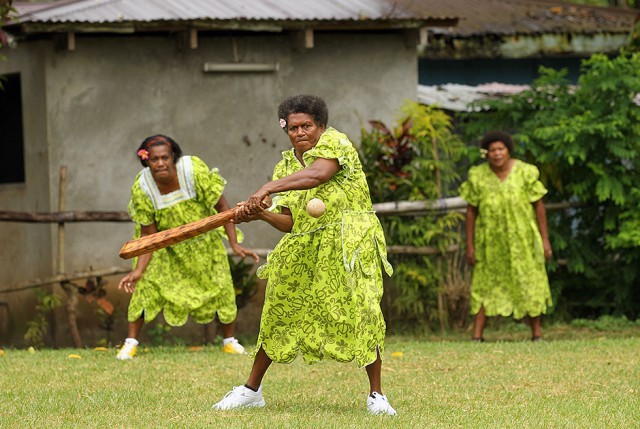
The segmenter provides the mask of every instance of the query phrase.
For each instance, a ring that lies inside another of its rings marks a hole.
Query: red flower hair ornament
[[[145,149],[140,149],[137,153],[138,156],[143,160],[148,160],[149,156],[149,151]]]

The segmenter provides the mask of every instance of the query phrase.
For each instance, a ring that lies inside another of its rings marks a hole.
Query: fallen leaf
[[[394,352],[390,355],[393,357],[401,357],[405,354],[402,352]]]
[[[30,354],[35,354],[36,351],[34,347],[32,346],[31,346],[27,349]]]
[[[81,356],[76,354],[70,354],[69,353],[68,358],[77,359],[81,359]]]
[[[107,351],[109,350],[105,347],[95,347],[94,350],[97,351]]]

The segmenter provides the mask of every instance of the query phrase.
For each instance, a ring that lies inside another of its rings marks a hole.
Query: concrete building
[[[6,91],[0,102],[3,153],[8,153],[0,180],[0,211],[53,212],[60,210],[60,168],[67,167],[64,211],[125,211],[134,177],[141,167],[134,153],[139,143],[148,135],[162,133],[172,136],[187,154],[198,155],[229,180],[225,195],[231,204],[246,197],[268,180],[281,152],[291,145],[278,125],[277,105],[284,97],[301,92],[322,95],[330,107],[330,125],[342,130],[358,143],[361,123],[372,118],[391,121],[405,99],[415,99],[418,76],[417,48],[431,26],[454,27],[456,17],[420,14],[398,7],[394,1],[378,0],[273,1],[265,0],[234,0],[175,2],[155,0],[84,0],[51,4],[13,3],[21,14],[18,20],[3,27],[17,43],[16,49],[0,51],[8,57],[0,65]],[[130,222],[78,222],[65,224],[63,249],[57,251],[57,224],[0,221],[0,336],[0,345],[22,345],[26,322],[34,317],[34,289],[3,293],[32,279],[49,277],[61,271],[68,273],[131,266],[118,258],[118,251],[134,230]],[[82,337],[88,346],[103,336],[97,328],[96,305],[80,301],[78,321]],[[128,297],[114,290],[119,276],[106,277],[108,295],[116,307],[115,338],[118,342],[124,334]],[[270,248],[280,235],[264,224],[243,225],[249,247]],[[51,321],[58,346],[70,346],[65,308],[60,307]],[[245,329],[255,334],[255,323]],[[64,297],[58,285],[51,288]]]

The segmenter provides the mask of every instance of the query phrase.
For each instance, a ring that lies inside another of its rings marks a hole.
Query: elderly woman
[[[483,341],[483,333],[487,316],[513,316],[517,319],[528,317],[534,342],[542,339],[541,317],[552,303],[544,259],[550,260],[552,251],[547,234],[546,213],[542,198],[548,192],[540,181],[537,167],[511,157],[513,150],[513,140],[509,134],[502,132],[489,132],[481,139],[481,147],[488,161],[469,170],[468,180],[460,186],[460,196],[468,202],[466,218],[466,262],[474,267],[471,294],[471,314],[475,314],[472,341]]]
[[[356,150],[346,135],[327,127],[328,111],[323,99],[309,95],[297,95],[284,100],[279,107],[280,125],[290,139],[293,149],[283,152],[283,159],[276,165],[272,181],[265,184],[242,205],[236,222],[246,222],[259,219],[286,233],[257,274],[268,281],[253,367],[245,385],[236,387],[212,408],[222,410],[244,407],[264,407],[261,381],[272,361],[290,364],[300,353],[306,362],[311,364],[326,358],[342,362],[356,361],[357,366],[366,368],[370,386],[367,402],[368,411],[373,414],[397,415],[381,389],[381,357],[384,350],[385,324],[380,307],[382,292],[382,268],[391,275],[392,269],[386,258],[386,246],[381,226],[373,211],[367,184]],[[326,210],[320,217],[313,217],[306,210],[307,203],[314,198],[324,201]],[[273,193],[278,193],[270,210],[265,210]]]
[[[234,337],[233,323],[237,314],[234,289],[226,250],[221,238],[222,231],[215,230],[193,239],[141,256],[134,261],[134,269],[122,279],[117,287],[133,294],[129,305],[128,316],[129,321],[128,336],[116,358],[123,360],[130,359],[135,356],[139,332],[144,323],[153,320],[163,309],[166,322],[173,326],[180,326],[186,323],[189,315],[198,323],[206,324],[212,321],[216,315],[221,323],[223,335],[223,351],[232,354],[244,354],[244,349]],[[194,156],[182,156],[181,148],[172,138],[162,135],[155,135],[144,140],[138,149],[137,154],[144,169],[137,176],[133,185],[129,212],[136,225],[135,238],[182,225],[229,209],[229,204],[222,193],[226,183],[216,169],[210,170],[202,160]],[[255,253],[238,244],[235,226],[230,223],[224,226],[232,250],[240,257],[252,256],[257,262],[258,258]]]

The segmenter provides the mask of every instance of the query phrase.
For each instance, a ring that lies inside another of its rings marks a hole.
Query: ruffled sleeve
[[[356,149],[344,133],[341,133],[333,128],[329,127],[322,135],[315,147],[306,152],[304,155],[305,164],[309,165],[318,158],[335,159],[339,162],[344,178],[350,177],[359,160]]]
[[[540,174],[539,169],[534,165],[523,162],[521,162],[525,184],[526,193],[527,195],[528,201],[532,203],[542,199],[544,195],[546,195],[548,191],[541,181],[539,180]]]
[[[459,190],[460,197],[464,199],[467,203],[474,207],[478,207],[480,202],[480,194],[478,190],[478,166],[470,168],[467,181],[464,182],[460,185]]]
[[[137,176],[132,187],[132,195],[128,207],[128,211],[132,220],[139,226],[148,226],[155,222],[155,213],[152,201],[150,197],[143,190],[139,181],[144,179],[142,177],[142,171]]]
[[[220,174],[218,169],[214,168],[210,170],[206,163],[196,156],[192,156],[193,172],[193,176],[196,188],[196,191],[198,198],[203,200],[212,213],[216,213],[214,206],[215,207],[223,193],[227,182]]]

